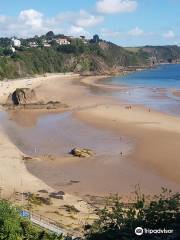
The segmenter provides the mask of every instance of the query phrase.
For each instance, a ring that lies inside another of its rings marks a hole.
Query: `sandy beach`
[[[128,136],[135,137],[136,141],[136,146],[133,152],[128,156],[128,160],[132,161],[136,164],[139,164],[150,171],[156,172],[159,175],[174,181],[179,184],[180,182],[179,169],[180,165],[179,158],[180,151],[179,150],[178,143],[180,136],[180,118],[163,113],[155,111],[151,109],[142,106],[134,105],[129,108],[129,104],[119,104],[108,104],[103,106],[99,106],[86,110],[82,110],[76,113],[75,112],[76,117],[87,122],[95,125],[101,128],[109,129],[117,133],[117,131],[124,134]]]
[[[82,160],[73,158],[67,154],[54,157],[54,160],[46,158],[39,162],[34,161],[27,164],[27,170],[21,161],[20,152],[9,140],[1,129],[1,141],[7,144],[8,149],[15,149],[14,151],[19,154],[15,166],[21,164],[22,171],[20,175],[24,177],[27,181],[26,187],[29,188],[28,182],[31,183],[31,179],[37,180],[36,189],[42,188],[42,184],[46,184],[53,188],[57,189],[61,188],[69,193],[83,196],[87,194],[98,195],[107,195],[112,192],[122,194],[126,194],[132,190],[135,184],[140,184],[144,192],[149,193],[158,192],[163,185],[176,191],[179,189],[180,179],[179,173],[180,161],[179,163],[180,150],[178,142],[180,141],[180,118],[148,109],[142,106],[131,106],[131,109],[127,103],[117,101],[110,93],[118,90],[113,87],[108,85],[104,85],[102,80],[107,76],[87,77],[82,77],[75,75],[66,77],[57,75],[52,76],[44,77],[31,80],[31,88],[35,89],[39,99],[45,101],[60,101],[70,106],[66,111],[71,111],[71,118],[84,124],[83,128],[88,139],[91,130],[86,131],[86,125],[90,127],[102,131],[106,131],[113,136],[118,138],[124,143],[122,139],[126,138],[129,145],[129,141],[133,140],[133,148],[128,152],[119,149],[116,153],[112,148],[108,157],[102,154],[98,154],[94,157],[86,160]],[[21,127],[31,127],[35,126],[42,116],[42,113],[27,111],[25,114],[20,112],[15,112],[9,116]],[[11,151],[11,156],[6,153],[4,149],[0,151],[1,157],[1,161],[5,161],[3,157],[7,154],[7,158],[12,160],[2,169],[2,175],[5,183],[10,171],[12,177],[7,180],[9,187],[13,181],[13,186],[19,184],[13,179],[18,179],[14,173],[12,163],[14,155]],[[16,88],[27,86],[27,79],[10,82],[8,88],[3,86],[0,99],[1,103],[5,102],[6,96]],[[67,184],[74,180],[79,180],[74,184]],[[122,160],[119,156],[121,150],[123,154]],[[6,168],[7,175],[3,174]],[[126,88],[122,87],[122,91]]]
[[[30,192],[34,194],[40,194],[39,191],[41,190],[45,190],[49,193],[57,191],[54,188],[47,183],[47,184],[40,179],[39,176],[37,177],[27,170],[25,161],[23,158],[27,156],[14,144],[1,124],[0,125],[0,161],[1,165],[0,172],[0,186],[1,190],[0,193],[2,198],[8,199],[21,205],[27,204],[26,200],[22,198],[22,193]],[[43,205],[41,206],[34,206],[33,211],[37,213],[52,219],[59,222],[59,221],[63,223],[64,226],[67,230],[70,225],[75,228],[79,227],[79,223],[87,220],[85,220],[92,210],[89,205],[85,202],[79,197],[72,195],[66,193],[62,200],[52,199],[52,205],[49,207]],[[27,79],[23,79],[11,80],[4,82],[0,83],[0,103],[2,104],[6,103],[7,98],[9,94],[13,92],[17,88],[37,88],[42,85],[46,87],[46,82],[63,79],[63,81],[76,79],[79,76],[70,74],[65,76],[60,74],[56,74],[52,75],[49,75]],[[41,115],[46,113],[43,111],[29,111],[25,113],[21,114],[21,110],[13,113],[15,118],[18,118],[18,114],[20,114],[20,121],[21,123],[29,126],[33,125],[36,121],[37,114]],[[76,216],[76,218],[72,218],[70,214],[65,210],[64,205],[70,206],[74,206],[79,212]],[[2,120],[5,114],[5,109],[2,107],[0,107],[0,122]],[[62,208],[61,213],[61,218],[57,214],[60,208]],[[35,159],[37,162],[41,161],[40,157]],[[48,194],[45,194],[45,197],[48,197]],[[33,116],[29,118],[29,114]],[[33,117],[35,122],[33,123]],[[49,97],[52,93],[51,91]]]
[[[10,195],[15,191],[21,191],[19,192],[28,191],[36,191],[42,188],[50,188],[40,180],[36,178],[27,171],[22,159],[23,153],[14,145],[13,145],[8,137],[4,132],[1,125],[0,127],[0,142],[1,140],[0,149],[0,158],[1,166],[0,171],[2,191],[2,196],[6,196]],[[43,81],[43,77],[35,79],[22,79],[10,81],[2,82],[0,84],[0,103],[3,104],[6,102],[8,95],[12,92],[17,88],[23,87],[27,87],[29,83],[33,87],[37,86]],[[0,112],[1,116],[3,114],[1,106]]]

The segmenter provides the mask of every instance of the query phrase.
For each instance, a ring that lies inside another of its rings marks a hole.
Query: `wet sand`
[[[117,132],[118,130],[122,133],[130,137],[133,136],[137,138],[135,150],[128,156],[128,160],[134,164],[139,165],[150,173],[151,172],[158,176],[175,183],[174,186],[179,187],[180,179],[179,171],[180,163],[179,159],[180,151],[179,147],[180,135],[179,118],[174,117],[153,111],[149,112],[148,109],[136,106],[133,106],[131,110],[128,110],[123,107],[117,106],[111,106],[107,107],[105,112],[103,107],[95,108],[88,111],[88,119],[86,116],[86,110],[82,111],[76,114],[77,117],[89,123],[93,124],[102,128],[111,129]],[[146,181],[146,176],[144,176],[143,185]],[[113,119],[117,119],[115,123],[113,123]],[[164,180],[164,185],[168,184]],[[117,115],[118,110],[121,114]],[[160,183],[157,181],[156,186]],[[151,187],[155,189],[155,186]]]
[[[16,115],[13,111],[13,114],[6,114],[1,122],[6,132],[9,136],[12,142],[25,154],[34,157],[42,158],[42,161],[33,161],[26,162],[27,169],[34,175],[40,178],[49,185],[57,189],[62,189],[71,193],[77,192],[83,194],[94,194],[105,195],[111,192],[117,192],[122,190],[118,182],[119,170],[126,156],[132,151],[135,141],[135,139],[127,137],[121,134],[112,134],[111,131],[99,129],[84,123],[74,118],[73,117],[71,112],[59,113],[50,113],[41,115],[37,113],[35,122],[35,112],[34,114],[26,112],[26,116],[25,121],[28,117],[28,123],[32,117],[33,124],[27,125],[22,123],[23,113],[17,112],[18,118],[12,118]],[[96,156],[86,159],[78,159],[69,155],[70,150],[77,146],[83,148],[88,148],[93,150]],[[109,178],[107,178],[108,184],[105,183],[105,176],[109,174]],[[123,156],[121,156],[120,152],[123,152]]]
[[[99,129],[90,125],[86,124],[79,120],[74,118],[72,112],[56,113],[43,113],[42,115],[38,113],[36,115],[36,121],[35,118],[35,112],[32,117],[32,113],[26,112],[26,120],[28,117],[28,122],[30,122],[32,118],[32,122],[35,121],[35,122],[34,125],[25,125],[22,120],[25,113],[23,112],[18,112],[18,120],[20,117],[21,121],[17,121],[17,118],[12,118],[17,114],[4,114],[4,117],[1,122],[6,132],[12,141],[24,154],[29,155],[35,157],[46,155],[51,155],[55,157],[61,156],[68,157],[71,150],[76,147],[92,149],[95,153],[96,157],[103,156],[110,156],[119,155],[122,150],[125,156],[132,150],[133,146],[133,139],[128,138],[125,136],[112,134],[111,131]]]

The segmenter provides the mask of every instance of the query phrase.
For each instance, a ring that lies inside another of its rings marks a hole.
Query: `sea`
[[[141,71],[133,72],[123,76],[119,76],[108,79],[106,83],[109,84],[114,85],[127,86],[127,91],[121,91],[114,93],[115,97],[116,97],[129,103],[136,104],[141,104],[153,109],[175,115],[180,115],[180,96],[175,96],[173,91],[180,91],[180,64],[164,64],[158,66],[154,68]]]

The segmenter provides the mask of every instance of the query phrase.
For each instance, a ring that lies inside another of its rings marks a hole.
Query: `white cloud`
[[[65,12],[61,13],[57,16],[56,21],[65,22],[69,22],[67,23],[72,24],[79,27],[93,27],[103,22],[104,18],[105,17],[99,16],[98,16],[91,14],[84,10],[80,10],[79,12],[74,12],[68,11],[70,12]]]
[[[137,36],[138,37],[143,35],[144,33],[144,31],[138,27],[136,27],[132,29],[127,33],[132,36]]]
[[[174,31],[170,30],[169,31],[163,34],[163,37],[167,39],[171,39],[175,38],[176,35],[175,35]]]
[[[123,39],[126,39],[131,38],[131,39],[135,37],[140,37],[149,36],[153,33],[145,32],[141,29],[142,28],[136,27],[128,31],[114,31],[110,29],[105,28],[101,29],[101,32],[102,36],[107,37]]]
[[[97,11],[101,13],[110,14],[126,12],[132,12],[136,10],[138,4],[137,3],[135,0],[98,0],[96,5],[97,9]]]
[[[74,35],[83,34],[88,34],[88,29],[97,25],[103,22],[104,17],[98,15],[94,15],[87,12],[88,11],[81,10],[77,12],[71,12],[73,11],[59,13],[58,15],[50,18],[45,17],[42,13],[37,11],[33,9],[27,9],[20,12],[18,16],[14,17],[10,17],[2,15],[0,15],[0,35],[9,37],[14,35],[20,37],[29,37],[35,35],[40,35],[45,33],[50,30],[54,31],[56,33],[62,33]]]
[[[83,10],[82,9],[79,13],[79,16],[77,16],[77,20],[75,22],[77,26],[86,27],[92,27],[97,25],[103,22],[104,18],[102,16],[98,16],[92,15],[87,12]]]
[[[84,28],[71,25],[73,26],[69,27],[71,28],[67,30],[66,33],[67,34],[69,34],[75,36],[86,35],[86,36],[90,34],[84,29]]]
[[[20,12],[19,16],[19,20],[26,25],[27,25],[33,28],[38,28],[42,27],[43,21],[43,14],[33,9],[28,9],[30,10],[25,10]]]
[[[0,15],[0,23],[6,23],[4,22],[8,21],[8,17],[4,16],[5,15]]]
[[[122,33],[118,31],[114,31],[110,29],[106,28],[102,28],[104,29],[101,29],[101,35],[104,37],[116,38],[120,38],[122,35]]]
[[[21,11],[18,16],[14,17],[4,16],[5,15],[0,15],[0,35],[3,37],[7,36],[8,37],[14,36],[23,37],[29,37],[37,34],[41,34],[47,31],[51,26],[48,21],[48,19],[44,18],[43,14],[33,9],[26,9],[28,10]]]

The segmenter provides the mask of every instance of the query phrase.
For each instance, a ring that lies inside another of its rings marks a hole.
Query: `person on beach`
[[[132,106],[130,104],[129,106],[125,106],[126,109],[131,110],[132,108]]]

